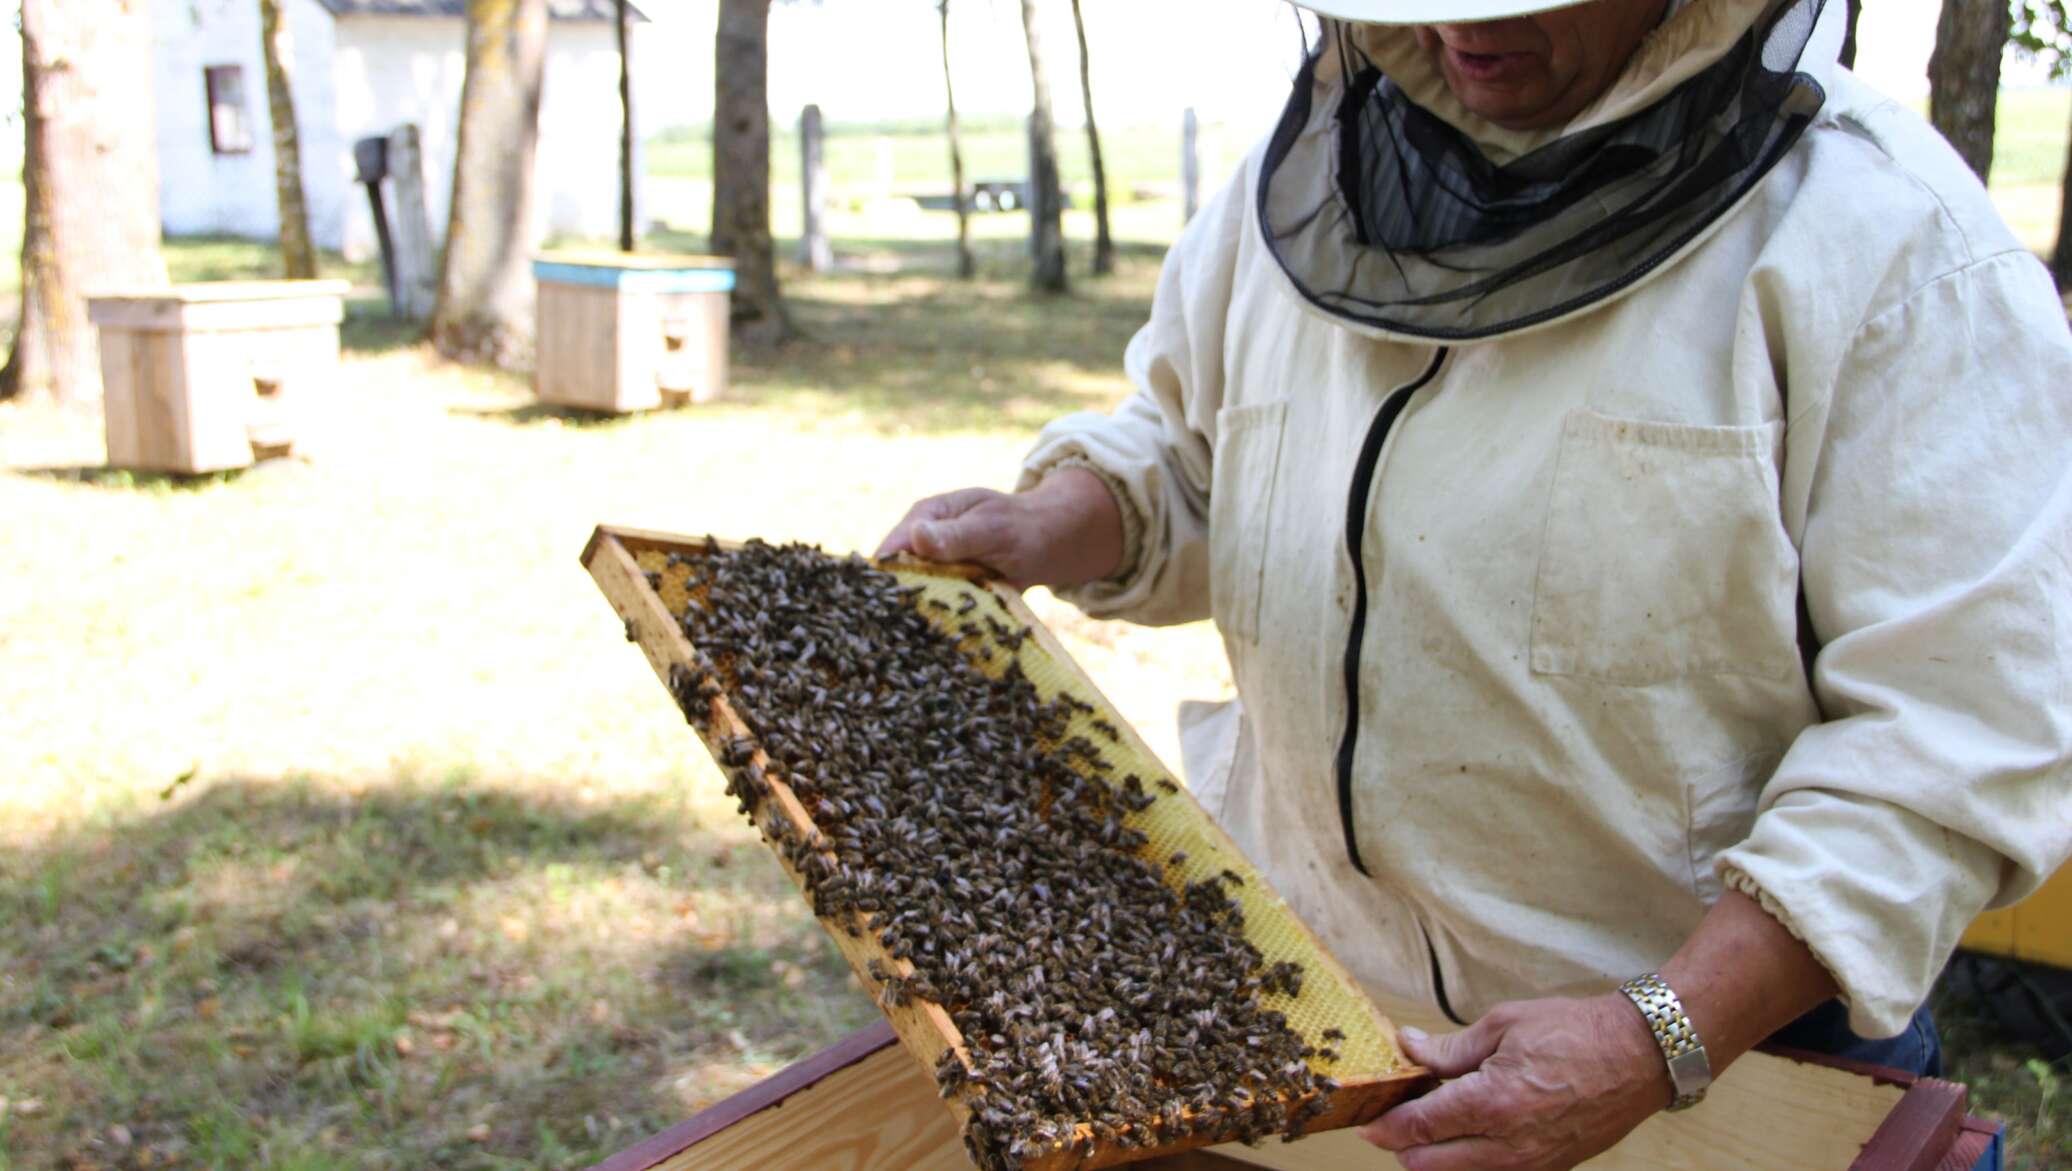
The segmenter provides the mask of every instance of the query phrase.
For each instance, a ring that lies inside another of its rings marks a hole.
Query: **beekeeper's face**
[[[1528,16],[1483,22],[1418,26],[1415,31],[1422,49],[1437,63],[1454,95],[1473,113],[1509,129],[1533,129],[1559,125],[1582,110],[1614,81],[1646,34],[1660,22],[1667,0],[1593,0],[1587,3]]]

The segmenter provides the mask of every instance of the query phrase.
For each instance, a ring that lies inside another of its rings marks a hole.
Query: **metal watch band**
[[[1619,988],[1641,1012],[1666,1061],[1673,1086],[1670,1112],[1688,1109],[1702,1100],[1712,1080],[1709,1060],[1692,1024],[1673,990],[1654,972],[1623,983]]]

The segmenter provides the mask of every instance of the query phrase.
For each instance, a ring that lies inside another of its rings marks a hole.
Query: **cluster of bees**
[[[891,962],[869,968],[888,1007],[924,998],[943,1007],[962,1034],[964,1053],[949,1049],[936,1070],[940,1090],[970,1107],[964,1138],[977,1164],[989,1170],[1091,1145],[1162,1146],[1189,1136],[1225,1141],[1301,1132],[1336,1084],[1311,1069],[1312,1048],[1261,997],[1300,993],[1300,966],[1268,963],[1245,937],[1231,871],[1188,884],[1167,875],[1185,856],[1148,857],[1146,835],[1125,821],[1156,799],[1136,776],[1117,778],[1097,745],[1070,727],[1088,707],[1067,695],[1045,702],[1013,654],[1028,633],[987,617],[989,632],[967,619],[973,598],[951,608],[857,558],[836,559],[809,547],[754,544],[727,551],[709,543],[704,555],[685,558],[693,600],[681,622],[700,658],[670,681],[684,712],[716,746],[731,792],[803,877],[815,913],[853,935],[874,934]],[[807,828],[769,807],[772,779],[790,788],[811,817]],[[748,732],[712,729],[722,694]],[[1116,740],[1114,726],[1093,720],[1094,734]],[[975,662],[1006,663],[995,678]]]

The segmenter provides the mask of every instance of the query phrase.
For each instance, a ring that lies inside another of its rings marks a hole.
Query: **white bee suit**
[[[1843,6],[1835,0],[1806,56],[1827,97],[1812,125],[1751,194],[1669,262],[1583,312],[1449,348],[1347,324],[1304,301],[1261,241],[1257,151],[1169,253],[1151,314],[1125,360],[1138,392],[1112,416],[1076,415],[1049,426],[1026,462],[1024,487],[1061,463],[1093,467],[1119,494],[1130,542],[1123,575],[1067,594],[1090,613],[1160,623],[1215,617],[1242,700],[1186,729],[1189,781],[1303,917],[1374,990],[1473,1018],[1506,998],[1600,992],[1665,962],[1729,884],[1760,899],[1832,970],[1865,1037],[1898,1033],[1975,914],[2028,893],[2072,851],[2067,654],[2072,642],[2072,338],[2046,273],[2002,225],[1974,177],[1926,123],[1831,65]],[[1632,108],[1679,79],[1662,70],[1623,82],[1599,104]],[[1419,379],[1365,469],[1356,466],[1390,392]],[[1654,36],[1719,36],[1697,0]],[[1348,737],[1349,645],[1359,712]]]

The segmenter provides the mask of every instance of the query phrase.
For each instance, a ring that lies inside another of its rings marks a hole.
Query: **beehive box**
[[[345,281],[266,281],[193,284],[89,299],[89,315],[98,330],[108,464],[113,467],[192,474],[244,467],[263,457],[288,454],[300,437],[302,411],[311,397],[326,392],[337,373]]]
[[[568,251],[543,253],[534,260],[537,298],[535,390],[541,402],[602,412],[623,413],[712,400],[724,392],[728,375],[728,328],[734,273],[731,260],[723,257]]]
[[[1299,994],[1269,993],[1262,999],[1315,1049],[1334,1049],[1337,1057],[1313,1056],[1310,1067],[1336,1084],[1303,1128],[1313,1132],[1360,1124],[1433,1083],[1427,1072],[1407,1064],[1396,1046],[1393,1027],[1184,788],[1156,785],[1172,777],[1013,590],[970,569],[901,562],[883,567],[920,592],[913,604],[945,633],[953,622],[991,619],[1005,629],[1028,629],[1032,635],[1012,650],[974,647],[965,652],[980,669],[997,678],[1016,662],[1045,702],[1067,693],[1089,708],[1074,717],[1076,731],[1085,733],[1104,721],[1118,733],[1106,754],[1117,774],[1136,773],[1158,797],[1123,823],[1148,835],[1147,855],[1186,854],[1186,862],[1168,868],[1167,880],[1175,889],[1229,870],[1244,880],[1228,892],[1244,910],[1244,934],[1268,963],[1293,962],[1306,974]],[[582,559],[665,685],[693,670],[699,656],[682,631],[689,566],[707,547],[702,539],[600,527],[585,550]],[[906,1048],[931,1074],[947,1050],[969,1061],[959,1029],[942,1006],[923,999],[888,1004],[878,972],[911,977],[912,966],[888,956],[872,930],[855,935],[823,920],[830,936],[881,1007]],[[1080,1143],[1022,1163],[1030,1171],[1109,1166],[1170,1153],[1214,1141],[1204,1134],[1165,1140],[1143,1147],[1085,1135]],[[812,817],[799,799],[773,774],[770,794],[755,813],[766,841],[813,837]],[[701,716],[700,734],[718,760],[728,740],[750,732],[721,694]],[[779,851],[779,859],[804,891],[805,878]],[[962,1122],[970,1106],[959,1096],[948,1103]],[[1330,1028],[1344,1035],[1326,1040]]]

